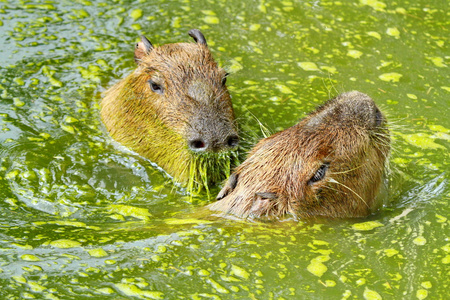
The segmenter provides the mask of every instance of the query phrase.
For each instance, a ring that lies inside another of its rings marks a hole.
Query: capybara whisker
[[[341,94],[318,108],[294,126],[263,139],[257,143],[243,163],[235,169],[229,180],[219,194],[218,201],[210,205],[209,209],[244,218],[256,218],[263,217],[276,218],[287,214],[292,215],[295,219],[304,217],[321,216],[346,218],[351,217],[364,217],[376,211],[380,205],[378,195],[384,174],[387,169],[387,159],[390,152],[390,137],[386,119],[370,97],[356,91]]]
[[[353,193],[368,207],[370,206],[366,203],[366,202],[359,194],[349,187],[348,186],[337,181],[332,178],[331,179],[330,177],[329,182],[335,183],[342,186]]]
[[[351,173],[352,172],[358,169],[359,168],[363,167],[363,165],[358,165],[360,166],[357,166],[351,169],[341,171],[337,172],[331,172],[330,170],[330,175],[341,174]]]

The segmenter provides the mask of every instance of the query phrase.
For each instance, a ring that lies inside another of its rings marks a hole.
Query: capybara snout
[[[318,216],[339,217],[363,217],[376,210],[379,204],[377,198],[390,148],[390,139],[386,119],[370,97],[357,91],[342,94],[324,104],[294,126],[260,141],[250,153],[248,157],[232,174],[217,198],[219,200],[211,205],[210,209],[236,215],[240,217],[278,217],[288,214],[298,217]]]

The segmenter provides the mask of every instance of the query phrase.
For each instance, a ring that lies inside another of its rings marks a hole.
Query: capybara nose
[[[207,145],[204,140],[200,138],[197,138],[192,140],[187,144],[189,144],[189,148],[194,151],[206,151],[207,149]]]
[[[226,146],[231,147],[229,148],[233,148],[237,146],[239,142],[239,138],[236,134],[232,134],[228,136],[226,140]]]
[[[217,139],[209,140],[205,138],[197,138],[193,139],[188,142],[189,148],[194,151],[200,152],[205,151],[211,151],[215,152],[220,151],[226,149],[233,148],[237,146],[239,142],[239,137],[235,134],[231,134],[222,141],[218,141]]]

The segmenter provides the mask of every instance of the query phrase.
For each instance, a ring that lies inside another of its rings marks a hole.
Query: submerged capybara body
[[[280,217],[287,214],[297,217],[323,216],[332,217],[364,217],[378,208],[377,195],[381,185],[386,162],[390,149],[390,139],[385,118],[371,98],[362,93],[354,91],[342,94],[326,103],[294,126],[260,141],[250,153],[248,157],[235,171],[217,197],[218,201],[209,206],[211,210],[229,213],[239,217]]]
[[[236,146],[239,140],[230,96],[225,84],[227,73],[217,65],[212,56],[202,33],[195,29],[188,32],[197,43],[166,44],[156,48],[143,35],[135,50],[136,70],[107,91],[101,103],[101,117],[109,133],[115,140],[154,162],[164,169],[178,181],[195,187],[224,180],[229,174],[230,156],[229,151]]]

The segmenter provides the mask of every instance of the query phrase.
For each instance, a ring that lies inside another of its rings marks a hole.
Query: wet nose
[[[211,139],[209,140],[205,138],[199,137],[192,139],[188,142],[189,148],[194,151],[200,152],[205,151],[211,151],[215,152],[227,149],[235,148],[239,142],[239,137],[235,134],[229,134],[224,140],[220,141],[216,139]]]

